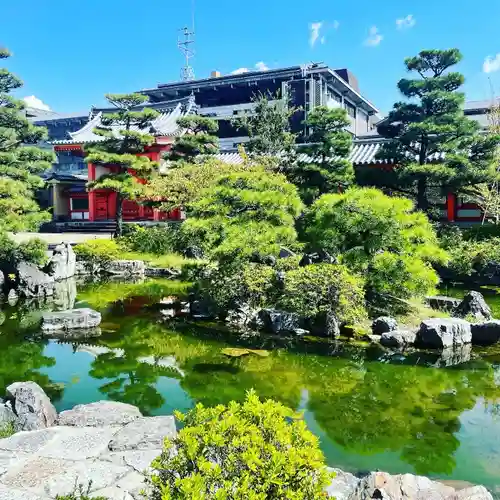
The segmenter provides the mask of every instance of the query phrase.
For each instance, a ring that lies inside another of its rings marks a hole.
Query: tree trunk
[[[419,177],[417,185],[417,209],[427,212],[429,207],[427,196],[427,179],[424,177]]]
[[[116,203],[116,222],[115,237],[121,237],[123,232],[123,197],[118,193],[117,192]]]

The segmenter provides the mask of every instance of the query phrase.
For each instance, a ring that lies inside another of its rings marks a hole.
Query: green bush
[[[439,278],[431,265],[418,258],[406,255],[400,255],[389,252],[383,252],[376,255],[373,259],[367,274],[367,291],[378,293],[391,298],[391,296],[403,299],[434,294],[435,288],[439,282]]]
[[[22,243],[18,244],[6,234],[0,234],[0,264],[6,264],[11,268],[15,267],[18,262],[25,261],[36,265],[43,266],[47,261],[47,243],[38,238],[34,238]]]
[[[388,196],[373,188],[351,188],[344,193],[324,195],[314,203],[306,216],[305,232],[311,249],[324,249],[339,257],[341,263],[345,264],[353,270],[366,276],[368,285],[372,291],[397,295],[401,297],[421,296],[431,289],[437,281],[437,275],[429,264],[446,262],[448,257],[446,251],[440,247],[436,233],[424,213],[414,211],[413,203],[408,199]],[[400,262],[404,264],[403,270],[393,263]],[[388,265],[387,269],[383,269],[383,263]]]
[[[75,246],[74,250],[78,260],[80,260],[92,266],[99,267],[105,265],[111,261],[120,257],[120,247],[116,241],[117,240],[105,239],[95,239],[86,241]]]
[[[308,430],[303,420],[296,418],[291,410],[272,400],[261,402],[254,392],[250,390],[244,403],[231,402],[227,406],[221,405],[206,409],[201,403],[185,415],[175,414],[184,426],[174,440],[166,440],[164,452],[153,463],[151,500],[232,499],[266,500],[271,499],[315,500],[325,496],[324,489],[328,485],[329,475],[326,470],[323,455],[319,448],[318,439]]]
[[[119,241],[130,250],[135,252],[150,253],[158,255],[162,255],[172,253],[176,247],[176,243],[178,228],[171,226],[161,226],[145,227],[137,225],[127,226],[124,236]]]
[[[287,272],[284,282],[284,288],[277,302],[278,307],[289,311],[296,312],[304,317],[313,318],[322,313],[332,312],[341,323],[353,324],[364,319],[366,315],[364,296],[363,279],[353,274],[343,265],[321,264],[314,264]]]
[[[205,276],[197,284],[196,290],[199,297],[210,306],[215,313],[222,316],[229,310],[243,303],[249,304],[251,308],[263,307],[267,305],[272,305],[274,296],[277,291],[275,281],[275,270],[271,267],[259,264],[237,261],[226,265],[210,266],[204,269]]]
[[[456,274],[466,276],[471,276],[476,272],[480,272],[488,262],[500,262],[500,238],[492,238],[488,240],[478,241],[472,241],[462,240],[451,245],[447,242],[443,242],[443,245],[449,245],[447,249],[450,257],[447,267]]]

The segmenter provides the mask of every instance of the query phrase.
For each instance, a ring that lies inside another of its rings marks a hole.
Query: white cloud
[[[365,45],[373,47],[375,47],[379,45],[383,39],[383,35],[380,34],[378,29],[376,26],[372,26],[369,31],[369,36],[365,41]]]
[[[311,47],[314,47],[317,41],[320,36],[320,32],[323,26],[323,22],[316,22],[310,24],[310,35],[309,42]]]
[[[500,70],[500,53],[498,53],[494,56],[489,56],[485,58],[483,65],[483,72],[488,73],[490,73],[495,72]]]
[[[397,19],[396,22],[397,29],[401,30],[406,29],[412,28],[416,24],[416,20],[412,14],[410,14],[403,18]]]
[[[339,28],[340,24],[341,23],[337,20],[335,20],[334,22],[333,20],[332,26],[334,30],[337,30]]]
[[[232,75],[237,75],[247,73],[249,72],[249,69],[244,67],[240,68],[238,68],[238,69],[231,72]]]
[[[324,36],[322,36],[320,40],[320,42],[323,46],[326,42],[326,37]]]
[[[49,111],[51,110],[51,108],[41,100],[32,94],[31,96],[27,96],[23,98],[24,101],[27,106],[30,107],[42,110]]]
[[[262,61],[259,62],[255,64],[255,69],[256,67],[257,71],[268,71],[269,69],[269,67]]]

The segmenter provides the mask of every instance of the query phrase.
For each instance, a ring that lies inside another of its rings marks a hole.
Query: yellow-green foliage
[[[47,244],[42,240],[38,238],[33,238],[27,241],[18,244],[5,233],[0,235],[0,262],[7,263],[14,265],[21,261],[29,262],[40,266],[46,263],[47,259]]]
[[[0,427],[0,439],[8,438],[8,437],[12,436],[15,432],[14,426],[12,422],[7,422],[7,423]]]
[[[230,402],[227,406],[221,405],[206,409],[201,403],[185,415],[177,414],[177,418],[184,424],[177,438],[166,441],[164,453],[151,464],[154,470],[151,480],[153,487],[152,500],[211,499],[223,500],[236,499],[260,500],[275,499],[312,500],[324,497],[324,489],[329,479],[317,438],[308,430],[303,420],[295,418],[292,411],[281,404],[270,400],[261,402],[254,392],[250,390],[244,403]]]
[[[314,248],[322,248],[339,256],[342,262],[355,270],[366,274],[368,287],[375,292],[408,297],[421,295],[431,292],[437,282],[437,276],[429,264],[447,262],[447,254],[439,245],[434,229],[423,213],[414,211],[413,203],[409,199],[389,196],[374,188],[352,188],[341,194],[326,194],[319,198],[312,206],[307,216],[306,233],[310,245]]]
[[[93,265],[104,265],[112,260],[120,258],[120,247],[115,240],[105,239],[97,239],[95,240],[89,240],[79,244],[74,247],[74,250],[79,260],[87,262]]]
[[[303,316],[312,318],[321,313],[332,311],[340,322],[352,324],[364,319],[366,315],[364,304],[364,283],[363,279],[349,272],[347,266],[328,264],[314,264],[287,272],[283,292],[278,301],[279,307],[291,311],[296,312]]]

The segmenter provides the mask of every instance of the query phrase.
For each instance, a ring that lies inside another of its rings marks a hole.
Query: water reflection
[[[500,441],[487,438],[500,435],[500,426],[497,417],[500,400],[499,371],[500,349],[492,348],[474,352],[464,349],[439,355],[421,352],[391,354],[377,346],[368,347],[311,341],[284,341],[258,336],[242,337],[213,325],[197,328],[181,323],[166,327],[161,321],[160,307],[153,307],[164,297],[174,295],[181,285],[161,282],[148,282],[131,285],[95,285],[78,293],[76,305],[99,307],[103,315],[102,337],[71,345],[27,341],[35,332],[40,310],[17,308],[4,310],[5,321],[0,328],[0,383],[2,387],[16,380],[34,379],[56,398],[58,410],[103,397],[137,405],[144,414],[170,413],[175,409],[185,410],[197,402],[211,405],[244,398],[246,391],[253,387],[261,396],[277,399],[294,408],[303,408],[311,428],[320,435],[323,448],[330,464],[354,470],[375,469],[451,477],[494,486],[499,482],[488,458],[500,452]],[[268,357],[251,356],[229,357],[220,352],[226,347],[243,346],[270,350],[277,345]],[[54,382],[66,384],[64,392]]]

